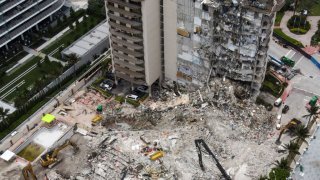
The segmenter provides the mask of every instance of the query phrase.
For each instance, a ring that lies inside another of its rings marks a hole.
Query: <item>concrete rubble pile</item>
[[[243,88],[238,88],[239,84],[228,80],[217,79],[210,82],[207,87],[189,93],[186,87],[176,87],[171,83],[164,84],[158,101],[150,100],[140,107],[136,109],[127,105],[122,105],[120,113],[113,116],[104,125],[104,129],[95,136],[85,138],[89,141],[86,145],[91,151],[87,152],[88,156],[85,168],[75,172],[68,179],[115,179],[222,179],[221,174],[210,157],[205,155],[202,160],[206,170],[202,171],[199,165],[197,150],[194,143],[194,139],[204,139],[231,177],[248,177],[255,179],[266,172],[274,160],[279,154],[275,151],[276,147],[272,138],[271,130],[274,125],[273,116],[266,111],[264,107],[256,105],[246,98],[236,98],[234,94],[246,96],[248,88],[242,85]],[[155,161],[149,157],[160,151],[165,154]]]

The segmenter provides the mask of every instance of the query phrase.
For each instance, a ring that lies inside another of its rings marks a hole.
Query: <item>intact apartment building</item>
[[[273,25],[275,13],[282,7],[283,0],[198,0],[106,0],[106,7],[110,33],[110,40],[112,51],[113,65],[116,76],[137,84],[144,84],[150,86],[157,80],[170,79],[185,84],[204,86],[212,76],[226,77],[250,85],[253,97],[257,95],[264,79],[267,63],[267,52]]]
[[[24,33],[34,27],[38,28],[37,24],[49,17],[60,9],[64,4],[66,0],[0,0],[0,48],[5,47],[9,50],[8,44],[14,40],[20,37],[23,41],[23,33]]]

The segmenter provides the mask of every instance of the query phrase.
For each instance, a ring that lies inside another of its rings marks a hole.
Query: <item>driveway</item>
[[[307,19],[310,22],[311,26],[310,30],[305,34],[303,35],[297,35],[293,33],[291,33],[287,26],[287,23],[289,19],[293,16],[293,12],[291,11],[286,11],[281,21],[280,26],[280,27],[285,34],[299,41],[304,45],[310,45],[311,39],[311,38],[315,33],[318,29],[317,24],[320,19],[320,16],[308,16]]]

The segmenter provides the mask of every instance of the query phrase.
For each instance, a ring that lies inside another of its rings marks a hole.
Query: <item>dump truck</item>
[[[295,65],[295,61],[292,60],[284,56],[281,58],[281,61],[286,65],[292,67]]]

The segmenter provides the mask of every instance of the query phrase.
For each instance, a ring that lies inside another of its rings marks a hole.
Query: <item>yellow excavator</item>
[[[301,121],[297,119],[292,119],[288,124],[282,127],[281,127],[279,136],[277,140],[276,139],[276,143],[280,144],[280,140],[282,135],[286,130],[290,130],[293,131],[296,126],[297,128],[297,125],[301,124]]]
[[[79,149],[77,145],[73,142],[69,140],[68,139],[65,143],[49,152],[41,156],[40,161],[41,165],[46,168],[51,168],[61,161],[61,159],[58,159],[57,156],[60,151],[66,147],[70,145],[74,148],[74,149],[76,153]]]
[[[31,163],[29,162],[27,166],[26,166],[22,169],[22,173],[24,177],[25,180],[37,180],[37,178],[35,174],[34,173]]]

